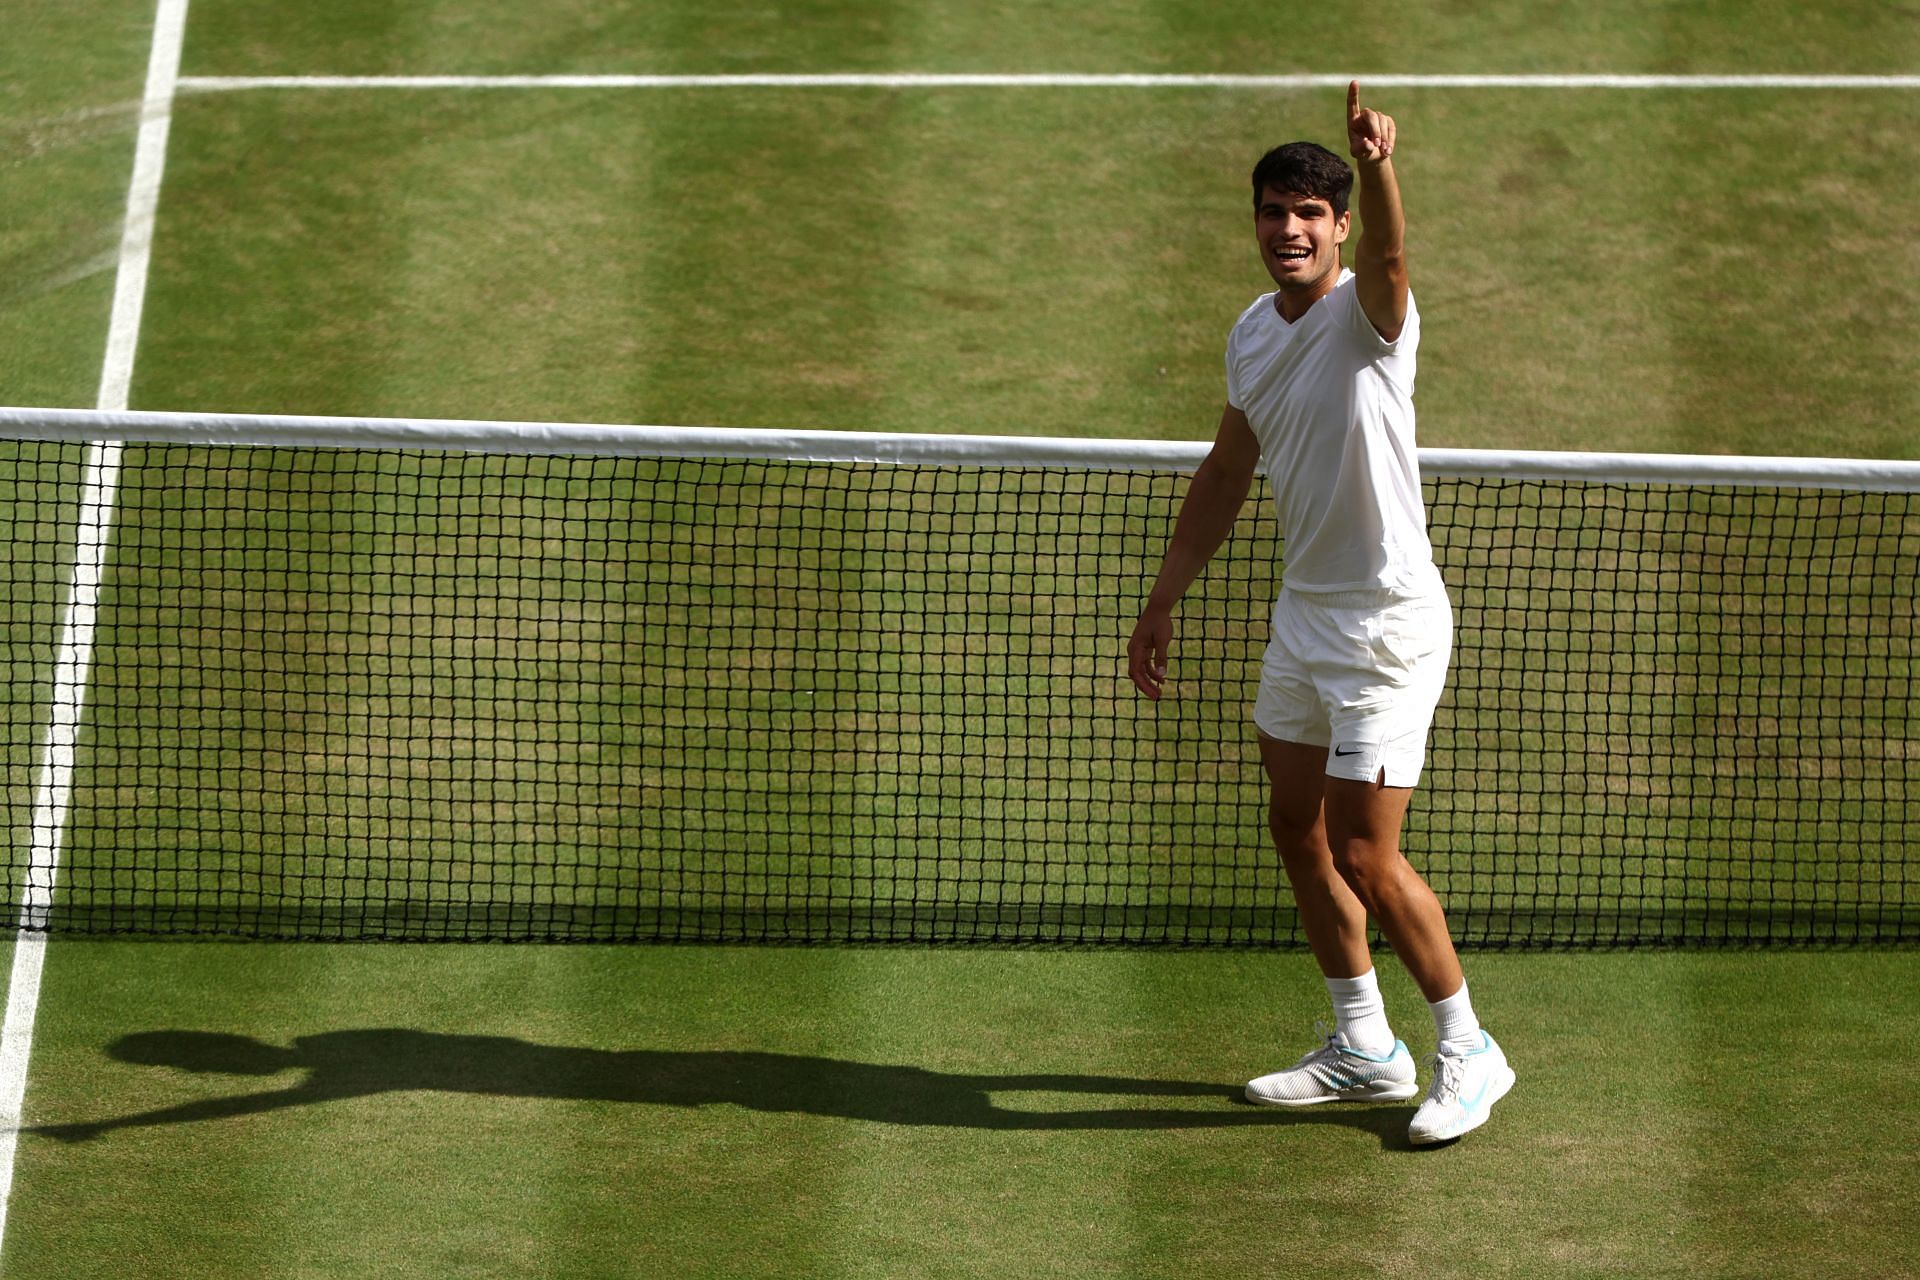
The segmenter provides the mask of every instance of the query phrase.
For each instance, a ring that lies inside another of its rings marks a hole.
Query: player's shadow
[[[1377,1134],[1386,1146],[1405,1146],[1405,1109],[1354,1106],[1276,1111],[1245,1104],[1238,1085],[1071,1074],[965,1074],[800,1055],[746,1051],[612,1050],[546,1045],[505,1037],[452,1035],[402,1029],[337,1030],[298,1038],[285,1048],[240,1035],[182,1030],[143,1031],[121,1037],[106,1052],[121,1062],[190,1072],[267,1078],[302,1073],[290,1083],[84,1122],[26,1127],[22,1130],[76,1143],[98,1138],[114,1130],[218,1120],[395,1092],[431,1092],[694,1108],[723,1105],[908,1126],[947,1126],[994,1130],[1157,1130],[1310,1122],[1346,1125]]]

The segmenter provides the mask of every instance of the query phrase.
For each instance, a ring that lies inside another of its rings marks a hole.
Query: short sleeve
[[[1339,299],[1340,315],[1343,325],[1370,350],[1380,354],[1393,354],[1411,351],[1417,345],[1419,325],[1417,307],[1409,290],[1407,316],[1399,336],[1390,342],[1383,338],[1366,315],[1358,297],[1357,277],[1350,277],[1336,293],[1345,296]]]
[[[1229,407],[1244,412],[1244,406],[1237,382],[1236,371],[1239,327],[1236,323],[1235,328],[1229,333],[1225,349],[1225,368],[1226,400]]]

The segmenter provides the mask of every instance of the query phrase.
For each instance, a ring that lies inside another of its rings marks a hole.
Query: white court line
[[[224,92],[266,89],[752,88],[1187,88],[1268,89],[1344,88],[1351,78],[1375,88],[1509,88],[1679,90],[1692,89],[1920,89],[1920,75],[1618,75],[1596,74],[1480,75],[1416,75],[1324,73],[1269,75],[1191,74],[1033,74],[847,73],[835,74],[640,75],[434,75],[388,76],[323,75],[182,77],[178,84],[181,92]]]
[[[54,671],[51,715],[43,743],[31,826],[32,840],[4,1021],[0,1026],[0,1238],[3,1242],[47,935],[27,930],[48,923],[71,794],[74,756],[92,656],[97,605],[111,532],[121,445],[104,440],[89,447],[77,519],[76,547]],[[189,0],[158,1],[97,408],[113,412],[126,409],[146,287],[153,234]]]
[[[126,214],[104,366],[98,396],[98,407],[107,411],[126,408],[145,296],[153,235],[175,94],[181,78],[178,74],[188,0],[160,0],[158,10]]]

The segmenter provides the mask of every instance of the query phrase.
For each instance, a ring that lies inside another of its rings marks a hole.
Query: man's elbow
[[[1250,490],[1258,461],[1258,455],[1243,456],[1237,451],[1226,451],[1216,447],[1208,454],[1194,474],[1192,486],[1204,490],[1216,500],[1237,504],[1242,501]]]
[[[1392,281],[1403,284],[1407,277],[1407,260],[1404,242],[1398,238],[1378,243],[1363,242],[1356,251],[1356,270],[1368,268]]]
[[[1404,255],[1387,259],[1357,258],[1355,268],[1357,293],[1361,308],[1382,339],[1390,343],[1398,340],[1409,310],[1409,281]]]
[[[1397,289],[1389,286],[1376,291],[1362,293],[1359,300],[1361,308],[1366,318],[1382,340],[1388,343],[1397,342],[1404,329],[1408,312],[1407,292],[1403,286]]]

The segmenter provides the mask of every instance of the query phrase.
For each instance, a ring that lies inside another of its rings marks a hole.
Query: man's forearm
[[[1383,266],[1401,265],[1405,255],[1405,222],[1397,180],[1390,157],[1375,163],[1357,164],[1358,208],[1362,226],[1356,253],[1361,260]]]
[[[1355,250],[1356,292],[1366,317],[1385,341],[1397,342],[1408,313],[1408,287],[1405,257],[1405,225],[1397,179],[1391,162],[1398,128],[1390,115],[1360,106],[1358,81],[1349,83],[1347,114],[1349,149],[1355,163],[1361,231]]]

